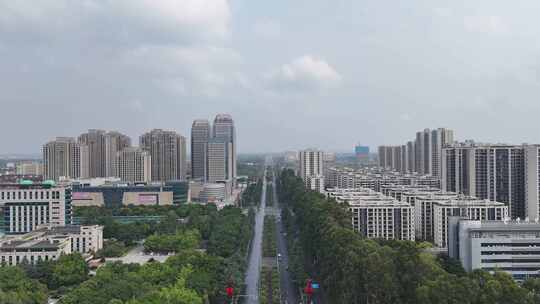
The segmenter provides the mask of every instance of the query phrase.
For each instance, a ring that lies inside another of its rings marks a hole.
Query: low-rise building
[[[535,278],[540,277],[540,226],[539,222],[517,221],[486,221],[470,220],[452,216],[449,221],[448,231],[449,241],[448,252],[450,257],[459,259],[466,271],[481,269],[491,272],[498,270],[510,273],[515,280],[522,281],[528,278]]]
[[[4,236],[0,241],[0,261],[2,265],[16,265],[25,262],[34,264],[40,261],[56,260],[62,255],[78,252],[82,254],[94,253],[103,248],[103,226],[56,226],[42,226],[35,230],[25,234],[13,236]]]

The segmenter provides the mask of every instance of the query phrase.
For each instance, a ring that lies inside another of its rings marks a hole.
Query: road
[[[291,278],[291,276],[287,269],[288,269],[289,261],[287,245],[287,241],[286,238],[281,231],[286,231],[282,221],[278,220],[276,223],[278,254],[280,252],[281,256],[279,264],[280,272],[280,285],[282,297],[282,304],[294,304],[298,303],[297,292]],[[278,210],[278,211],[281,216],[281,208],[278,202],[278,197],[276,189],[276,179],[274,174],[273,176],[273,195],[274,205]]]
[[[261,197],[261,204],[256,214],[255,221],[254,237],[252,241],[248,267],[246,273],[245,281],[246,283],[246,294],[248,295],[247,300],[243,303],[250,304],[258,304],[259,302],[258,296],[259,292],[259,287],[260,273],[262,257],[262,239],[266,202],[266,168],[263,177],[263,183]],[[272,160],[267,159],[265,164],[269,164]]]

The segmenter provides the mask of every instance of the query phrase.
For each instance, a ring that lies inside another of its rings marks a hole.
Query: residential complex
[[[117,176],[123,181],[134,183],[140,183],[142,182],[147,183],[151,181],[151,168],[152,160],[149,152],[140,148],[132,147],[125,148],[117,153],[115,164],[116,173],[112,176]]]
[[[443,190],[451,191],[473,196],[484,199],[503,202],[508,206],[511,217],[523,219],[528,216],[531,220],[539,218],[539,195],[540,191],[539,184],[539,145],[510,145],[476,144],[471,141],[446,147],[443,151],[442,182]]]
[[[414,211],[411,205],[368,189],[329,189],[326,193],[329,198],[333,198],[342,203],[347,202],[352,215],[352,223],[353,229],[368,238],[407,240],[415,241],[414,216]]]
[[[434,130],[426,129],[416,133],[415,141],[409,141],[402,145],[392,146],[379,146],[378,150],[379,158],[379,165],[384,168],[388,168],[400,172],[416,172],[420,174],[431,175],[437,177],[441,177],[442,151],[443,147],[454,143],[454,135],[452,130],[444,128],[439,128]]]
[[[151,161],[151,180],[155,181],[182,180],[186,180],[186,142],[184,137],[173,131],[168,131],[160,129],[154,129],[140,136],[140,147],[150,153]]]
[[[88,156],[88,147],[77,143],[75,139],[70,137],[57,137],[56,139],[47,143],[43,146],[44,178],[52,180],[58,180],[62,177],[73,178],[87,177],[89,173],[88,168],[89,161]]]

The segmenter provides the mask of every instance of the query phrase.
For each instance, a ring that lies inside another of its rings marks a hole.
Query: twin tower
[[[232,118],[229,114],[217,114],[212,126],[208,120],[201,119],[195,120],[192,125],[191,134],[191,159],[192,179],[210,183],[229,183],[234,186],[237,174],[236,171],[236,152],[237,146],[234,122]]]

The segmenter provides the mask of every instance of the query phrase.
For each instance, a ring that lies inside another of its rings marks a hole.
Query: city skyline
[[[0,81],[5,84],[0,103],[5,116],[0,122],[0,129],[18,131],[5,133],[1,154],[39,152],[39,143],[50,140],[50,134],[80,133],[91,128],[118,130],[132,138],[146,130],[154,128],[171,129],[187,135],[193,119],[223,112],[232,114],[240,130],[238,152],[274,152],[311,146],[347,151],[358,141],[371,147],[393,143],[426,126],[443,126],[453,129],[465,139],[476,138],[486,142],[504,142],[512,144],[540,142],[535,125],[539,93],[537,47],[538,28],[534,8],[540,4],[527,0],[525,5],[512,5],[504,1],[446,2],[416,0],[406,4],[389,4],[374,0],[329,2],[317,0],[311,1],[259,3],[242,0],[180,1],[171,10],[170,1],[127,1],[115,6],[107,2],[93,1],[95,7],[61,1],[56,6],[48,2],[5,1],[0,7],[0,60]],[[58,25],[50,20],[63,20]]]

